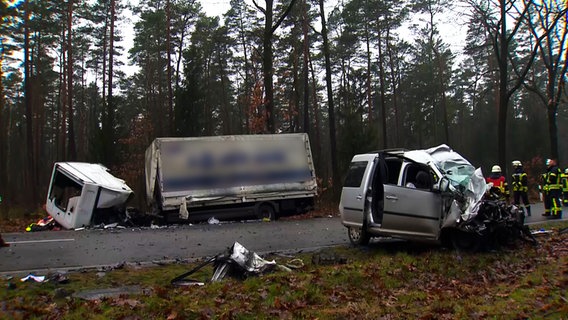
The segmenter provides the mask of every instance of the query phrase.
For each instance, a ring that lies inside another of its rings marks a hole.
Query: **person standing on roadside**
[[[512,175],[512,179],[513,201],[514,205],[520,206],[520,200],[522,199],[525,210],[527,216],[531,216],[530,203],[528,197],[528,178],[527,174],[523,169],[521,161],[516,160],[512,162],[514,171]]]
[[[563,205],[566,207],[568,207],[568,166],[565,170],[563,175],[562,176],[562,182],[563,200]]]
[[[549,204],[549,209],[548,215],[559,220],[562,216],[562,190],[561,179],[562,173],[557,164],[555,159],[548,159],[547,162],[547,171],[546,175],[545,186],[548,190]],[[547,215],[546,208],[546,203],[545,206],[545,216]]]
[[[545,163],[545,164],[547,168],[546,172],[545,172],[540,175],[540,179],[539,188],[540,199],[543,203],[545,211],[542,215],[543,216],[550,216],[550,199],[548,193],[547,179],[548,167],[550,163],[550,159],[547,159]]]
[[[504,201],[508,201],[509,197],[509,191],[508,187],[507,182],[504,175],[502,175],[502,171],[500,165],[493,165],[490,176],[486,178],[486,183],[492,183],[494,188],[497,188],[499,191],[499,199]]]

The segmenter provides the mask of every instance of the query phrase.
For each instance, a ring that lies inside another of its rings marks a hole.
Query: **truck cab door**
[[[100,187],[92,184],[84,184],[80,195],[70,199],[66,214],[66,218],[69,222],[70,228],[77,228],[90,225],[93,217],[93,214],[96,208],[98,199],[100,192]]]

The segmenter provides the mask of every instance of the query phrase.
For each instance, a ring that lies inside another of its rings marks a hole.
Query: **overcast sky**
[[[459,55],[463,50],[465,39],[465,33],[467,29],[463,21],[463,16],[464,8],[456,8],[453,12],[443,15],[438,15],[439,30],[441,35],[450,46],[453,53]],[[124,27],[124,38],[125,56],[121,57],[125,63],[124,70],[129,76],[136,71],[135,67],[130,66],[127,60],[128,50],[132,47],[134,34],[133,27],[136,18],[129,15],[130,17],[130,22],[125,22]],[[222,16],[226,11],[230,9],[230,0],[199,0],[206,15],[211,16]],[[326,16],[337,4],[338,0],[327,0],[325,6]],[[405,37],[408,42],[415,37],[409,30],[401,30],[401,36]],[[136,4],[139,0],[130,0],[130,4]],[[252,6],[252,0],[242,0],[248,3]],[[261,6],[265,1],[261,0],[258,2]]]

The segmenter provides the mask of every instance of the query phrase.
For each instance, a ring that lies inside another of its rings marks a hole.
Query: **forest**
[[[534,181],[545,168],[543,158],[557,158],[563,169],[568,163],[568,99],[565,86],[568,61],[566,0],[334,0],[230,0],[230,9],[220,17],[207,16],[200,0],[140,0],[135,6],[125,0],[0,0],[0,64],[0,213],[35,211],[44,203],[54,161],[83,161],[103,164],[135,190],[135,206],[144,207],[144,151],[156,137],[171,137],[308,132],[321,191],[333,202],[353,154],[388,148],[426,148],[446,143],[488,173],[492,164],[500,164],[506,173],[511,171],[511,160],[521,160]],[[440,18],[458,14],[467,27],[462,51],[453,53],[451,43],[440,31]],[[134,41],[129,49],[123,45],[128,37]],[[124,27],[132,22],[132,31]],[[127,67],[137,71],[127,74]]]

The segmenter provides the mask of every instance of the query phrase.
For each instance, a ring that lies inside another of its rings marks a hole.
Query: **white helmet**
[[[512,162],[513,167],[521,167],[522,165],[521,161],[516,160]]]
[[[494,165],[492,168],[491,172],[494,173],[500,173],[501,171],[501,167],[498,165]]]

